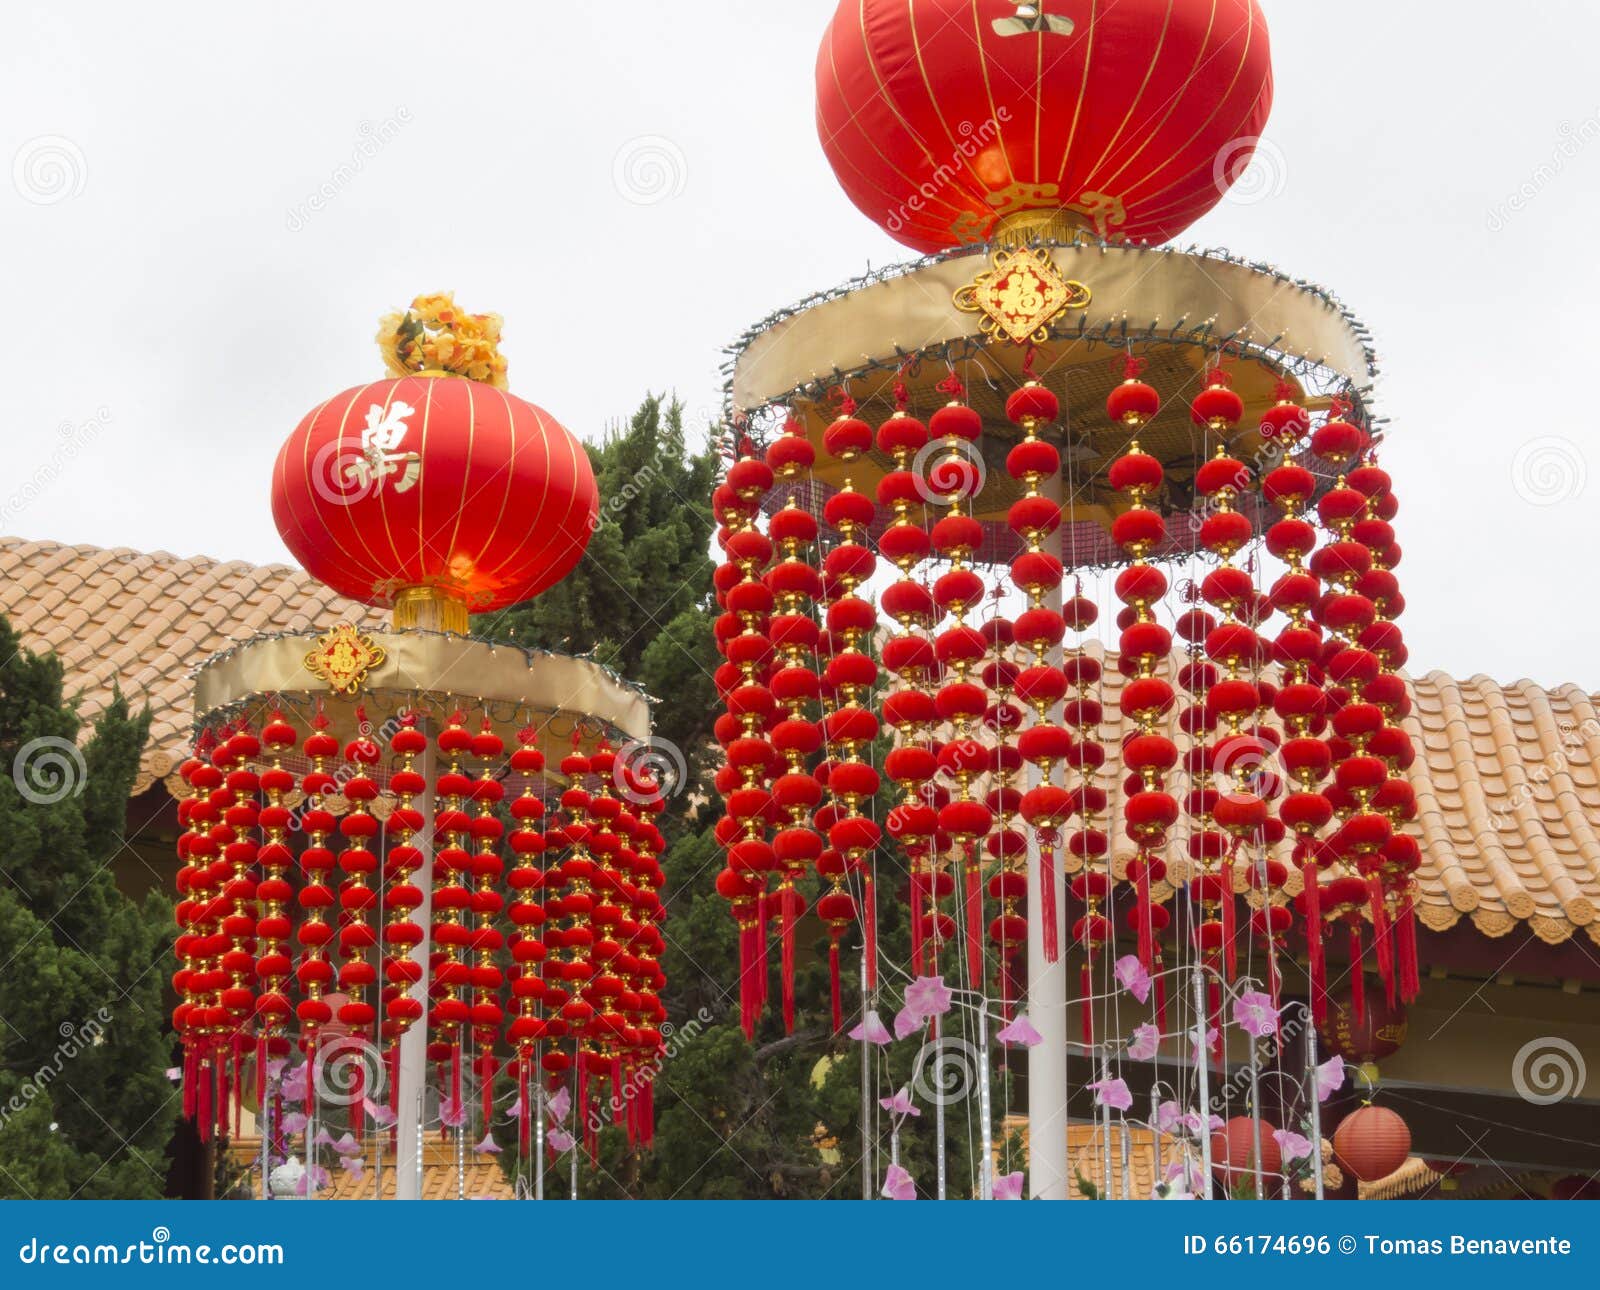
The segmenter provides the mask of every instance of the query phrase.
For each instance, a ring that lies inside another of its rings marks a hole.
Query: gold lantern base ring
[[[393,626],[398,630],[423,630],[467,635],[469,630],[469,613],[466,603],[435,587],[427,586],[402,587],[394,593],[392,618]]]

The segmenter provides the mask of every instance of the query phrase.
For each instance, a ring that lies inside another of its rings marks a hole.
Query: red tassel
[[[268,1058],[266,1037],[262,1036],[258,1041],[256,1048],[256,1060],[255,1083],[256,1103],[258,1108],[265,1107],[266,1103],[266,1082]]]
[[[526,1058],[519,1057],[517,1061],[517,1075],[520,1111],[518,1128],[519,1136],[519,1154],[527,1154],[530,1148],[532,1122],[537,1114],[529,1095],[530,1090],[529,1063]]]
[[[1420,980],[1415,912],[1410,895],[1406,895],[1402,901],[1398,920],[1396,926],[1398,939],[1397,948],[1400,958],[1401,992],[1403,1000],[1408,1003],[1413,1002],[1420,992]]]
[[[1228,981],[1233,981],[1237,975],[1236,897],[1234,893],[1233,872],[1233,858],[1231,853],[1224,861],[1221,872],[1223,897],[1221,905],[1221,916],[1225,974]]]
[[[1320,907],[1320,885],[1317,865],[1314,859],[1308,858],[1302,862],[1303,893],[1311,990],[1311,1005],[1314,1022],[1321,1025],[1326,1019],[1327,1004],[1326,967]]]
[[[863,871],[863,882],[862,916],[867,986],[869,992],[877,988],[877,926],[874,887],[871,872]]]
[[[1369,875],[1369,905],[1373,923],[1373,945],[1379,973],[1384,983],[1386,997],[1390,1007],[1395,1007],[1397,996],[1397,983],[1395,975],[1395,958],[1383,888],[1379,874]]]
[[[794,975],[795,971],[795,909],[799,899],[798,892],[786,891],[779,896],[781,907],[781,953],[782,1005],[785,1034],[792,1034],[794,1029],[795,1003]]]
[[[208,1062],[200,1065],[197,1099],[196,1122],[201,1142],[210,1142],[212,1129],[212,1084],[213,1074]]]
[[[227,1056],[220,1056],[217,1068],[217,1084],[218,1098],[215,1122],[215,1130],[219,1137],[227,1137],[230,1116],[229,1111],[229,1096],[233,1080]]]
[[[1045,841],[1045,834],[1041,833],[1039,838],[1040,863],[1039,868],[1042,929],[1042,945],[1045,961],[1052,964],[1058,961],[1060,956],[1059,935],[1059,915],[1056,888],[1056,866],[1053,844]]]
[[[986,977],[983,949],[982,878],[981,869],[975,859],[972,846],[968,844],[966,857],[965,916],[969,981],[974,989],[986,995]]]
[[[1365,1006],[1364,959],[1360,923],[1352,921],[1349,928],[1349,947],[1352,979],[1351,994],[1353,1019],[1357,1027],[1364,1025],[1366,1012]]]
[[[753,937],[754,929],[741,924],[739,931],[741,1028],[748,1041],[754,1039],[754,974],[755,970]]]
[[[1153,922],[1151,910],[1150,864],[1149,856],[1141,854],[1134,863],[1136,867],[1136,904],[1137,950],[1139,961],[1146,971],[1150,971],[1154,960],[1153,931]]]
[[[842,1005],[840,963],[840,945],[836,935],[830,942],[829,951],[830,986],[832,1032],[836,1034],[842,1029]]]
[[[912,962],[915,975],[924,975],[924,944],[926,933],[922,886],[922,877],[914,873],[910,880],[910,895],[912,906]]]
[[[1080,990],[1081,1000],[1080,1009],[1084,1044],[1092,1045],[1094,1040],[1093,1001],[1093,985],[1091,964],[1087,959],[1080,971]]]
[[[183,1116],[193,1121],[196,1117],[198,1078],[197,1055],[193,1048],[185,1045],[183,1059],[182,1092]]]
[[[757,966],[754,1000],[755,1004],[755,1019],[758,1020],[768,1001],[770,967],[768,933],[770,910],[769,896],[764,894],[758,898],[758,926],[753,945]]]

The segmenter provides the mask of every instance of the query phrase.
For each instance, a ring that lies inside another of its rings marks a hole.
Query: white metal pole
[[[868,988],[868,961],[866,949],[863,944],[860,966],[863,1036],[861,1043],[861,1107],[860,1111],[862,1144],[861,1181],[863,1201],[873,1199],[874,1166],[873,1157],[873,1137],[871,1121],[871,1064],[872,1046],[866,1035],[865,1020],[871,1005]]]
[[[1021,1003],[1042,1041],[1028,1050],[1028,1155],[1030,1167],[1030,1193],[1033,1198],[1065,1200],[1068,1195],[1067,1140],[1067,966],[1064,952],[1055,964],[1048,964],[1044,955],[1041,888],[1041,862],[1037,840],[1030,829],[1028,847],[1027,985]],[[1054,476],[1041,482],[1043,494],[1060,503],[1061,480]],[[1059,864],[1055,867],[1057,911],[1065,909],[1064,874]],[[1058,613],[1062,607],[1062,589],[1058,586],[1045,600]],[[1038,768],[1029,763],[1026,780],[1030,788],[1040,783]],[[1061,554],[1060,529],[1044,544]],[[1060,667],[1063,652],[1058,648],[1050,652],[1049,662]]]
[[[422,899],[414,916],[425,935],[411,951],[411,960],[419,965],[421,977],[411,990],[411,996],[423,1004],[423,1015],[405,1031],[400,1040],[397,1100],[398,1113],[395,1169],[396,1199],[421,1200],[423,1176],[423,1121],[430,979],[431,904],[434,839],[434,756],[431,723],[424,718],[417,723],[428,739],[418,769],[426,784],[419,806],[424,819],[424,829],[411,840],[423,857],[416,876]]]
[[[1308,1094],[1312,1145],[1312,1159],[1315,1200],[1324,1200],[1324,1177],[1322,1155],[1320,1098],[1317,1082],[1318,1047],[1316,1027],[1312,1020],[1309,1005],[1306,1005],[1305,1020],[1306,1029],[1305,1058],[1306,1062],[1305,1085]]]
[[[1206,979],[1204,969],[1197,964],[1193,970],[1193,994],[1198,1037],[1195,1043],[1195,1058],[1199,1091],[1200,1140],[1202,1157],[1202,1176],[1203,1197],[1208,1200],[1213,1199],[1213,1186],[1210,1119],[1211,1105],[1208,1064],[1209,1060],[1208,1028],[1209,1018],[1206,1001]]]

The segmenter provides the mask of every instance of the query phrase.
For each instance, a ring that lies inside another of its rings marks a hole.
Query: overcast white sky
[[[379,314],[422,291],[453,288],[464,307],[504,313],[512,386],[587,437],[631,411],[646,391],[676,390],[702,423],[718,404],[720,347],[770,309],[907,253],[856,212],[837,188],[814,136],[812,59],[834,0],[619,0],[613,3],[84,4],[11,2],[0,59],[0,280],[6,297],[4,367],[18,402],[6,415],[0,469],[0,530],[28,537],[264,561],[286,559],[268,514],[268,471],[280,441],[312,404],[381,371],[372,338]],[[1600,281],[1593,245],[1600,185],[1600,6],[1575,0],[1510,5],[1479,0],[1267,0],[1278,94],[1267,132],[1274,169],[1252,201],[1227,201],[1194,228],[1193,239],[1256,256],[1331,287],[1374,329],[1385,371],[1378,404],[1394,421],[1385,463],[1397,480],[1411,666],[1600,687],[1600,611],[1589,579],[1600,477],[1592,378]],[[334,193],[318,212],[307,201],[325,183]],[[714,272],[731,252],[739,271]]]

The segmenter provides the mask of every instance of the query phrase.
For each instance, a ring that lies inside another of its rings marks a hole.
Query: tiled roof
[[[1580,928],[1600,945],[1600,698],[1571,685],[1548,691],[1525,680],[1504,686],[1480,675],[1464,682],[1436,671],[1411,680],[1415,709],[1407,722],[1420,753],[1410,772],[1421,812],[1412,829],[1423,846],[1420,917],[1426,926],[1442,932],[1466,916],[1485,935],[1501,936],[1524,923],[1546,942],[1560,943]],[[91,717],[105,705],[115,681],[134,702],[150,702],[154,719],[137,792],[168,776],[183,754],[191,715],[188,670],[214,651],[255,634],[323,626],[342,619],[374,626],[384,623],[383,611],[343,600],[295,569],[0,538],[0,608],[32,649],[55,649],[68,665],[69,687],[82,690],[82,712]],[[1100,737],[1110,747],[1118,741],[1120,674],[1108,666],[1101,698],[1107,715]],[[1107,777],[1114,813],[1120,786]],[[1184,838],[1175,833],[1172,852],[1181,857]]]
[[[515,1190],[496,1159],[468,1152],[458,1171],[453,1144],[439,1140],[435,1134],[424,1144],[421,1200],[514,1200]],[[382,1173],[382,1195],[378,1195],[378,1182],[374,1168],[366,1169],[360,1177],[340,1168],[330,1168],[328,1185],[316,1192],[315,1200],[366,1200],[395,1198],[395,1170],[392,1155],[385,1158]],[[259,1174],[254,1172],[260,1158],[260,1137],[247,1135],[229,1142],[228,1150],[237,1168],[252,1173],[251,1185],[259,1188]],[[365,1159],[370,1166],[374,1160],[370,1147]]]
[[[385,612],[341,598],[296,568],[138,552],[0,537],[0,610],[32,651],[54,650],[65,662],[68,693],[80,692],[80,713],[90,721],[107,705],[117,685],[136,708],[148,702],[153,723],[134,793],[143,793],[170,774],[185,755],[192,713],[189,670],[207,656],[237,641],[262,633],[302,630],[343,620],[377,626],[387,621]]]

